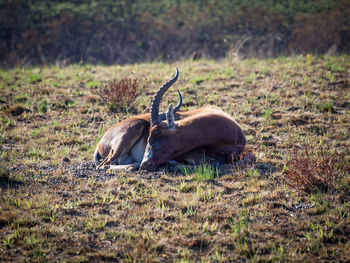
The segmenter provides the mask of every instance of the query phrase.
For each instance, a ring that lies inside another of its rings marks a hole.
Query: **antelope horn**
[[[179,75],[179,72],[177,68],[176,69],[176,73],[174,76],[174,77],[164,84],[163,85],[157,92],[153,100],[151,107],[151,126],[158,124],[160,122],[159,113],[159,107],[162,97],[167,90],[169,88],[175,83]]]
[[[174,113],[175,113],[181,108],[182,104],[182,95],[180,91],[178,90],[179,99],[179,103],[177,105],[174,109]],[[160,121],[164,121],[166,118],[166,112],[164,112],[159,115],[159,119]]]
[[[180,91],[179,92],[179,88],[177,91],[178,91],[179,98],[179,102],[174,109],[174,113],[175,113],[181,108],[182,104],[182,95]]]

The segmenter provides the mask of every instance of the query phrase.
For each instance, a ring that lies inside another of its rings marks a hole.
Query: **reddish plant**
[[[115,111],[127,107],[131,107],[137,97],[140,93],[139,85],[140,79],[132,79],[126,78],[119,80],[110,80],[107,84],[103,86],[98,89],[98,93],[104,103],[106,103],[112,111]]]
[[[337,179],[350,172],[350,165],[348,157],[349,155],[345,152],[341,152],[335,151],[331,153],[328,147],[322,147],[315,149],[307,146],[302,149],[294,148],[290,159],[287,163],[287,166],[283,172],[287,179],[287,184],[299,191],[312,191],[316,189],[327,191],[329,187],[333,186]]]

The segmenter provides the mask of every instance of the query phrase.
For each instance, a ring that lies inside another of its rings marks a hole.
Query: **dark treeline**
[[[348,53],[350,49],[350,0],[344,0],[173,0],[101,0],[97,1],[31,0],[0,0],[0,65],[7,68],[16,65],[32,65],[56,63],[101,63],[105,64],[142,62],[157,60],[171,61],[182,57],[203,56],[219,58],[229,54],[244,57],[266,57],[299,53]]]

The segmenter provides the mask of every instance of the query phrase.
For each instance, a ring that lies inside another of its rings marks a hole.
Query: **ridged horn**
[[[177,105],[174,109],[174,113],[175,113],[181,108],[182,104],[182,95],[180,91],[178,90],[179,99],[179,103]],[[162,112],[164,113],[159,114],[159,119],[160,121],[164,121],[166,118],[166,112]]]
[[[162,98],[165,93],[176,81],[179,75],[179,72],[177,67],[176,69],[176,73],[174,76],[174,77],[164,84],[163,85],[157,92],[153,100],[151,107],[151,126],[158,124],[160,122],[159,113],[159,106]]]

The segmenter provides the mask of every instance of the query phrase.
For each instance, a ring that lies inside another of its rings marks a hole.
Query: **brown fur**
[[[244,148],[246,144],[246,139],[240,127],[231,116],[214,106],[206,106],[194,111],[187,113],[186,117],[176,121],[176,128],[172,130],[168,129],[165,123],[160,123],[150,128],[150,135],[147,146],[152,150],[152,157],[148,160],[144,159],[141,168],[150,170],[154,170],[160,165],[170,160],[180,158],[185,154],[199,148],[203,148],[208,156],[213,158],[221,162],[231,162],[237,159]]]
[[[143,141],[144,150],[145,149],[149,135],[150,127],[150,114],[143,114],[134,116],[124,120],[114,125],[108,129],[97,145],[94,154],[95,163],[99,168],[106,164],[115,164],[122,155],[127,154],[131,151],[132,148],[141,138]],[[178,120],[185,118],[192,115],[195,111],[191,111],[187,112],[177,112],[175,115],[175,119]],[[102,162],[99,161],[103,158]],[[122,163],[125,164],[130,164],[128,163]]]
[[[127,140],[133,137],[137,137],[133,141],[139,139],[143,130],[145,129],[149,130],[149,126],[150,120],[149,114],[144,114],[135,116],[122,121],[116,124],[109,128],[101,139],[97,146],[99,152],[104,158],[109,154],[111,149],[113,149],[118,152],[120,152],[119,147],[122,146],[125,148],[125,144],[129,144]],[[120,135],[120,140],[117,145],[112,145],[112,141]]]

